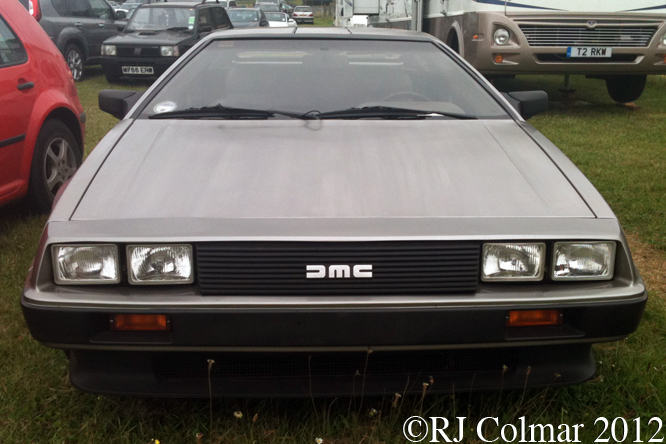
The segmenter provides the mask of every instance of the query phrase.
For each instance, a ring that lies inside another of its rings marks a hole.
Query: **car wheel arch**
[[[85,58],[89,58],[88,57],[87,45],[85,39],[79,30],[74,28],[67,28],[61,32],[58,38],[58,42],[57,46],[63,55],[65,57],[65,51],[68,46],[73,44],[77,46],[81,51]]]
[[[454,23],[450,29],[446,39],[446,44],[454,51],[460,55],[463,55],[463,40],[461,37],[462,32],[459,27],[458,23]]]
[[[39,133],[46,122],[50,119],[57,119],[64,123],[73,134],[81,150],[82,158],[85,151],[83,143],[84,139],[81,126],[74,110],[70,109],[66,104],[67,102],[51,93],[45,93],[40,96],[35,103],[32,114],[30,118],[30,122],[39,122],[35,125],[31,124],[26,135],[25,146],[21,168],[21,176],[22,180],[21,189],[21,194],[24,195],[28,188],[29,177],[33,159],[35,146]]]

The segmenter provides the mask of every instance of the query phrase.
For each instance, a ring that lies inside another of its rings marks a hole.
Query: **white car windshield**
[[[228,10],[229,19],[233,22],[253,22],[259,20],[259,16],[257,11],[246,10],[238,9]]]

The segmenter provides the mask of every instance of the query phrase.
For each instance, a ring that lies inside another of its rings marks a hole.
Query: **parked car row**
[[[102,47],[101,63],[106,79],[110,82],[117,82],[121,77],[134,78],[157,78],[175,61],[199,40],[215,30],[230,29],[234,27],[225,8],[221,3],[211,2],[196,3],[186,2],[161,2],[142,5],[135,12],[122,33],[105,41]]]
[[[76,82],[83,78],[85,65],[102,64],[106,78],[111,82],[118,81],[123,76],[151,77],[156,78],[199,39],[208,33],[219,29],[257,27],[273,27],[295,27],[297,23],[314,23],[313,11],[308,7],[297,7],[298,12],[293,18],[288,15],[295,12],[294,8],[283,2],[264,1],[256,3],[257,8],[242,8],[232,14],[231,23],[226,13],[237,7],[236,0],[183,0],[178,4],[145,0],[134,0],[114,3],[113,8],[106,0],[19,0],[39,23],[64,56]],[[264,12],[286,13],[288,18],[272,14],[269,21]]]

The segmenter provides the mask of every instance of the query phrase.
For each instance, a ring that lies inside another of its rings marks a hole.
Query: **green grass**
[[[646,421],[657,414],[666,420],[666,312],[664,292],[653,291],[640,329],[626,341],[596,347],[599,368],[596,380],[574,387],[447,396],[426,395],[421,406],[421,397],[403,397],[397,407],[392,407],[393,393],[383,398],[350,399],[296,400],[217,400],[213,402],[213,428],[210,432],[207,401],[122,398],[90,395],[73,389],[68,380],[66,359],[62,352],[45,348],[31,338],[21,314],[19,299],[24,278],[35,251],[45,218],[29,215],[19,206],[0,208],[0,443],[147,443],[154,437],[167,444],[196,443],[195,432],[205,432],[203,442],[239,443],[313,443],[317,436],[329,443],[402,443],[402,422],[414,413],[426,416],[468,416],[467,428],[471,429],[484,416],[498,416],[500,423],[514,422],[524,414],[530,423],[584,423],[582,442],[592,442],[601,430],[592,423],[597,416],[643,418],[643,441],[648,441]],[[666,82],[664,78],[651,79],[644,97],[638,102],[642,109],[630,111],[610,103],[600,81],[573,78],[579,99],[591,104],[565,108],[553,104],[549,113],[531,119],[531,123],[563,149],[596,185],[614,209],[627,229],[658,249],[662,259],[666,243],[665,211],[666,157],[663,120],[666,107]],[[97,109],[97,91],[108,87],[99,69],[86,70],[87,79],[78,85],[80,97],[88,114],[86,150],[90,151],[117,120]],[[502,83],[502,89],[547,89],[555,102],[560,79],[530,77]],[[145,84],[113,86],[128,89],[145,89]],[[479,442],[470,429],[465,442]],[[243,413],[243,419],[234,418],[235,410]],[[369,409],[376,409],[380,414],[371,417]]]
[[[628,232],[639,233],[643,240],[666,251],[666,144],[666,77],[650,77],[646,92],[638,102],[640,109],[631,110],[613,103],[606,93],[604,82],[599,80],[587,80],[580,76],[572,77],[572,86],[576,91],[577,99],[590,104],[570,107],[553,104],[549,112],[531,119],[530,123],[543,133],[577,164],[607,200]],[[562,85],[562,77],[531,77],[498,84],[502,90],[517,89],[546,89],[552,101],[561,101],[561,94],[557,91]]]

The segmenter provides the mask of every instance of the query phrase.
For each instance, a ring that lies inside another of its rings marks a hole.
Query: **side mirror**
[[[115,16],[117,20],[127,20],[127,16],[126,12],[122,10],[117,10],[119,11],[115,11]]]
[[[140,99],[143,94],[135,91],[121,90],[103,90],[99,93],[98,100],[99,108],[103,111],[108,113],[119,119],[123,119],[132,106]]]
[[[528,119],[533,116],[542,113],[548,109],[548,94],[544,91],[521,91],[517,92],[501,93],[524,119]]]

